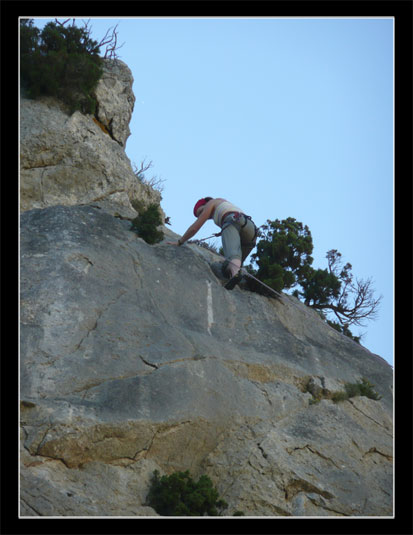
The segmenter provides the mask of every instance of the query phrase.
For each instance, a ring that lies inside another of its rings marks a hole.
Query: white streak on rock
[[[213,309],[212,294],[211,283],[210,281],[206,281],[207,285],[207,308],[208,332],[211,336],[211,327],[214,322],[213,317]]]

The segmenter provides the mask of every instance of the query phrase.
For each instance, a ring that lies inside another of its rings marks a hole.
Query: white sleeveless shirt
[[[223,215],[228,212],[238,212],[243,213],[243,211],[238,207],[227,201],[224,201],[216,207],[215,210],[213,219],[216,225],[221,226],[222,218]]]

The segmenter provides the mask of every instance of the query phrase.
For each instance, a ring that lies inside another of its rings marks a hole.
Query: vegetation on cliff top
[[[43,96],[52,96],[61,100],[69,107],[70,113],[78,110],[84,113],[95,113],[96,101],[93,92],[103,72],[102,67],[103,58],[99,55],[101,46],[107,45],[104,57],[116,58],[117,42],[116,26],[109,36],[110,29],[100,43],[90,38],[91,30],[86,22],[82,28],[76,27],[74,18],[71,25],[67,25],[70,19],[63,22],[56,21],[47,23],[42,30],[35,27],[33,19],[22,19],[20,23],[20,79],[21,87],[26,97],[34,99]]]

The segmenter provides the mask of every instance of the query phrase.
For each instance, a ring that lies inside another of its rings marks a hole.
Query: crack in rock
[[[313,494],[317,494],[327,499],[331,499],[335,497],[334,495],[328,492],[318,488],[307,481],[302,479],[292,479],[285,487],[285,500],[290,501],[297,493],[301,492]]]
[[[311,502],[317,507],[322,509],[326,511],[329,511],[333,513],[338,516],[349,516],[351,515],[347,515],[341,511],[332,508],[327,506],[326,504],[322,503],[313,496],[306,494],[306,495],[310,502]]]
[[[119,296],[118,296],[112,301],[107,304],[102,310],[98,311],[94,324],[91,328],[87,328],[87,332],[76,345],[73,351],[72,351],[68,354],[70,355],[74,353],[79,350],[83,343],[89,336],[93,331],[97,329],[98,323],[103,314],[113,305],[117,303],[123,295],[125,295],[126,291],[122,291]]]
[[[307,450],[323,459],[323,460],[331,462],[335,467],[341,470],[341,467],[335,463],[332,459],[322,454],[316,450],[311,447],[308,444],[302,447],[290,448],[286,448],[287,453],[291,455],[294,451],[307,449]]]
[[[385,458],[389,461],[393,461],[393,456],[390,455],[382,452],[376,449],[378,448],[375,447],[371,447],[368,451],[364,453],[363,458],[374,453],[384,457]]]
[[[150,363],[150,362],[146,360],[140,355],[139,356],[140,358],[144,364],[154,369],[158,369],[159,367],[158,365]]]
[[[388,428],[381,423],[377,421],[373,418],[370,416],[366,414],[359,408],[355,405],[351,399],[349,400],[348,400],[353,407],[364,416],[375,423],[375,424],[379,426],[387,431],[386,434],[391,437],[393,436],[392,434],[388,433]]]

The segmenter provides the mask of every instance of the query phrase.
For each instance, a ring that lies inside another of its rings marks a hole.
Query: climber
[[[181,238],[176,242],[167,242],[168,244],[180,246],[195,235],[208,219],[211,219],[223,230],[215,236],[222,236],[222,243],[226,260],[223,264],[223,274],[230,279],[224,286],[228,289],[233,289],[235,285],[239,283],[242,278],[240,268],[247,257],[255,246],[258,230],[250,216],[245,215],[242,210],[228,201],[222,198],[205,197],[197,201],[194,207],[193,212],[197,220],[189,227]]]

